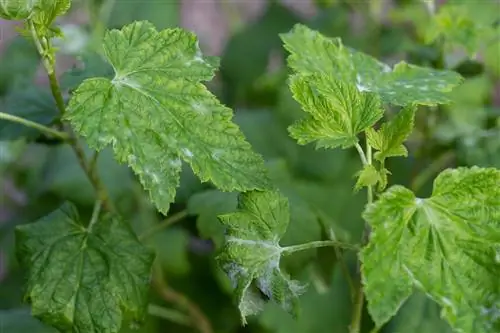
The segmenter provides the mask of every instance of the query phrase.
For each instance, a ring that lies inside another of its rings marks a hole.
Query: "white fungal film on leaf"
[[[119,30],[112,30],[106,33],[103,45],[104,55],[115,71],[115,79],[99,78],[86,79],[76,90],[69,103],[67,117],[79,135],[84,136],[91,147],[99,150],[111,144],[118,160],[129,164],[139,177],[143,185],[150,193],[152,200],[161,212],[166,213],[175,196],[181,168],[181,159],[189,164],[202,181],[209,181],[224,191],[242,191],[268,188],[269,184],[262,157],[254,152],[237,126],[232,121],[232,111],[221,104],[202,82],[212,78],[216,69],[217,60],[202,55],[195,35],[182,29],[169,29],[157,31],[152,24],[144,21],[130,24]]]

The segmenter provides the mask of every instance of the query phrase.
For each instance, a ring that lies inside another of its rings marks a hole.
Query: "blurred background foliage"
[[[375,0],[371,1],[331,0],[272,1],[258,0],[80,0],[74,2],[70,14],[59,21],[67,38],[59,41],[58,71],[67,97],[87,77],[113,74],[99,55],[99,40],[105,28],[118,28],[135,20],[148,19],[160,28],[180,26],[197,32],[205,54],[221,56],[221,68],[216,78],[207,85],[221,100],[235,110],[234,118],[256,150],[265,157],[271,176],[291,201],[292,221],[283,243],[291,244],[335,237],[344,240],[359,240],[363,223],[360,216],[365,203],[365,195],[353,192],[354,176],[361,167],[354,152],[337,150],[314,150],[312,146],[298,146],[287,134],[287,126],[300,116],[300,109],[288,91],[285,55],[278,34],[289,30],[298,21],[331,36],[340,36],[345,44],[370,54],[390,64],[403,60],[422,65],[456,70],[467,79],[453,94],[454,103],[448,106],[419,108],[415,129],[408,143],[410,157],[390,160],[390,182],[411,187],[422,196],[430,193],[434,176],[444,168],[462,165],[500,166],[500,3],[494,0],[468,1]],[[127,217],[147,245],[156,249],[167,294],[152,287],[149,313],[145,325],[139,328],[124,328],[123,332],[155,333],[164,332],[186,333],[199,331],[201,321],[209,321],[206,333],[299,333],[348,332],[351,304],[348,285],[341,271],[346,269],[355,272],[356,262],[352,254],[325,249],[303,253],[283,263],[294,278],[309,282],[309,289],[301,299],[302,314],[295,320],[275,305],[269,304],[261,315],[251,319],[248,326],[241,327],[237,309],[232,301],[230,285],[215,263],[214,258],[221,243],[224,230],[215,216],[235,209],[237,193],[223,193],[206,184],[201,184],[187,167],[183,171],[181,185],[168,217],[162,216],[155,211],[129,168],[114,161],[110,151],[106,150],[99,155],[97,163],[100,174],[123,215]],[[28,128],[0,120],[0,333],[45,333],[56,332],[30,317],[28,308],[22,301],[24,276],[14,256],[13,227],[33,221],[53,210],[66,200],[75,202],[84,216],[89,216],[94,197],[93,191],[69,148]],[[0,110],[48,125],[58,117],[34,47],[15,33],[13,25],[0,20]],[[417,292],[382,331],[408,333],[449,332],[449,327],[440,319],[438,306]],[[362,330],[368,333],[373,326],[366,312]]]

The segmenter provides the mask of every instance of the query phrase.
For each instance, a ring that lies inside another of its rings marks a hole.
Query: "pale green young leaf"
[[[336,78],[342,81],[355,82],[358,90],[362,92],[371,92],[379,94],[383,102],[398,105],[416,104],[433,105],[451,102],[448,93],[463,80],[459,74],[451,71],[438,70],[411,65],[404,62],[397,63],[393,68],[364,53],[345,47],[339,38],[329,38],[301,24],[297,24],[290,32],[281,35],[285,47],[290,53],[288,64],[294,71],[303,75],[308,75],[322,73]]]
[[[445,170],[435,180],[432,196],[426,199],[416,198],[411,191],[401,186],[394,186],[382,195],[379,200],[365,209],[364,218],[373,227],[369,244],[361,253],[363,280],[369,310],[378,327],[382,325],[394,315],[415,287],[423,291],[442,307],[444,317],[456,331],[467,333],[486,333],[500,330],[500,285],[497,280],[500,275],[500,231],[500,171],[496,169],[472,167]]]
[[[395,117],[388,122],[384,123],[378,131],[370,128],[366,131],[367,139],[370,146],[379,151],[374,154],[374,158],[382,162],[388,157],[401,156],[407,156],[408,153],[406,148],[403,144],[413,130],[415,114],[417,109],[415,105],[410,105],[399,111]]]
[[[83,333],[106,332],[112,333],[119,332],[123,322],[132,320],[141,321],[147,304],[151,267],[154,257],[152,253],[140,244],[130,227],[118,217],[105,213],[90,230],[82,225],[75,207],[68,203],[35,223],[16,227],[16,252],[21,263],[28,271],[28,281],[26,297],[32,305],[32,315],[63,332],[79,332]]]
[[[33,9],[34,1],[32,0],[0,0],[0,18],[8,20],[22,20],[27,18],[31,13]]]
[[[377,170],[375,166],[371,164],[366,164],[361,171],[357,173],[357,181],[355,185],[355,190],[357,191],[363,187],[370,186],[374,186],[379,183],[383,183],[385,181],[382,177],[381,172]]]
[[[255,314],[261,311],[265,302],[252,287],[256,287],[267,297],[292,314],[298,314],[298,297],[305,289],[297,281],[291,280],[280,268],[280,259],[284,248],[278,244],[286,231],[290,220],[288,200],[278,192],[265,192],[253,191],[240,194],[237,212],[218,216],[226,228],[226,242],[218,258],[221,267],[228,275],[234,287],[242,320],[245,325],[247,316]]]
[[[383,115],[383,110],[379,99],[375,94],[362,93],[357,90],[355,85],[333,78],[329,75],[314,74],[309,76],[296,75],[291,78],[290,87],[294,97],[309,115],[289,127],[290,135],[302,145],[316,141],[316,148],[333,148],[337,147],[348,148],[358,142],[357,134],[374,125]]]
[[[174,198],[181,168],[181,160],[187,161],[202,181],[211,181],[223,191],[243,191],[255,189],[266,189],[269,185],[262,158],[252,150],[237,126],[231,121],[232,111],[220,103],[201,82],[212,78],[216,68],[214,59],[202,56],[195,35],[181,29],[168,29],[158,32],[149,22],[135,22],[119,30],[113,30],[106,33],[103,46],[105,56],[114,69],[115,75],[112,80],[98,77],[85,80],[74,93],[69,103],[67,118],[79,134],[85,136],[90,146],[99,150],[112,143],[117,160],[128,163],[139,177],[144,187],[150,191],[151,198],[159,210],[165,214]]]
[[[70,9],[71,5],[71,0],[34,0],[33,12],[30,18],[39,28],[43,28],[47,29],[51,27],[52,24],[58,16],[62,16]]]

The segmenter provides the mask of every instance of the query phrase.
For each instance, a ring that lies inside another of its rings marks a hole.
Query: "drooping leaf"
[[[287,311],[293,314],[298,313],[298,296],[304,291],[304,287],[296,281],[290,279],[280,268],[280,259],[284,248],[280,246],[279,241],[286,231],[289,221],[289,209],[287,199],[278,192],[265,192],[254,191],[242,193],[239,198],[239,211],[219,216],[220,221],[227,227],[226,236],[226,242],[218,258],[222,268],[228,275],[235,289],[236,296],[243,324],[246,324],[246,317],[260,312],[265,302],[256,290],[252,289],[254,280],[257,288],[267,297],[278,304]]]
[[[388,122],[383,124],[379,130],[376,131],[370,127],[366,132],[368,143],[375,149],[379,151],[374,154],[375,159],[383,162],[386,158],[396,156],[407,156],[408,153],[406,148],[403,144],[413,130],[416,107],[417,106],[411,105],[404,108],[392,119]]]
[[[383,116],[383,110],[377,95],[358,92],[354,84],[337,80],[328,75],[315,74],[307,76],[296,75],[291,78],[290,87],[295,99],[300,103],[305,111],[309,113],[308,117],[298,121],[289,128],[291,136],[303,145],[316,141],[316,148],[333,148],[337,147],[348,148],[358,142],[357,135],[373,125]]]
[[[118,333],[123,321],[133,320],[138,321],[142,320],[147,303],[151,267],[154,257],[146,248],[141,245],[128,225],[116,216],[105,214],[91,227],[87,228],[82,225],[75,207],[68,203],[35,223],[16,227],[16,252],[21,263],[28,271],[28,281],[26,297],[32,305],[32,314],[46,323],[62,331],[89,333],[98,332]]]
[[[323,73],[345,82],[355,82],[359,91],[379,93],[383,102],[399,105],[416,104],[432,105],[451,102],[447,94],[462,81],[461,76],[454,72],[430,69],[401,62],[397,64],[392,68],[370,56],[344,46],[339,38],[329,38],[301,24],[297,24],[290,32],[281,35],[285,47],[290,53],[288,60],[289,67],[302,75],[307,75]]]
[[[111,80],[104,78],[86,79],[75,92],[69,104],[67,118],[79,134],[85,136],[90,146],[99,150],[112,143],[117,160],[127,162],[138,175],[144,187],[149,191],[152,200],[160,211],[166,213],[174,198],[181,168],[181,159],[188,162],[202,181],[211,181],[223,191],[262,189],[269,187],[262,158],[254,153],[237,126],[231,122],[232,111],[221,104],[201,82],[212,79],[216,63],[215,59],[202,56],[195,35],[180,29],[168,29],[158,32],[149,22],[135,22],[119,30],[112,30],[106,34],[103,45],[106,58],[115,70],[115,77]]]
[[[500,218],[500,170],[474,167],[444,170],[435,180],[432,196],[426,199],[418,198],[409,190],[401,186],[393,186],[364,211],[364,217],[373,229],[369,244],[361,253],[363,279],[370,312],[378,327],[388,321],[411,294],[414,287],[422,290],[443,308],[443,315],[455,330],[467,333],[484,333],[500,330],[500,285],[497,280],[500,273],[500,234],[499,230]]]

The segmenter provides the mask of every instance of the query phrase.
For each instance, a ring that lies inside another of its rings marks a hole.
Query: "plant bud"
[[[9,20],[20,20],[25,19],[31,14],[34,4],[37,0],[0,0],[0,17]]]

